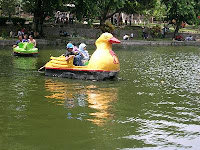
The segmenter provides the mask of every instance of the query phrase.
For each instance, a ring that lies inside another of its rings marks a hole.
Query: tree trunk
[[[41,37],[44,37],[43,28],[44,17],[42,16],[40,17],[39,28],[39,33]]]
[[[182,23],[177,23],[174,33],[173,38],[175,38],[180,28],[181,24]]]
[[[39,33],[40,34],[38,35],[43,37],[44,36],[43,31],[43,26],[44,16],[44,12],[43,12],[41,7],[42,5],[42,1],[41,0],[37,0],[36,3],[36,8],[38,9],[35,10],[34,17],[34,28],[33,26],[34,30],[35,31]]]
[[[35,25],[33,27],[34,31],[38,32],[39,19],[36,13],[34,13],[33,25]]]
[[[106,20],[105,18],[101,18],[100,21],[100,26],[104,25]]]
[[[100,20],[100,28],[103,34],[105,31],[105,25],[106,17],[101,17]]]

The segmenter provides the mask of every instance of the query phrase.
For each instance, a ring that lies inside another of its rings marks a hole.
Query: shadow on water
[[[17,69],[30,70],[37,70],[37,59],[39,58],[35,57],[14,57],[13,60],[13,67]]]

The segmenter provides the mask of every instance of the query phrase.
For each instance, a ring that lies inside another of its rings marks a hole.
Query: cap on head
[[[74,45],[72,43],[68,43],[66,47],[67,49],[70,48],[74,48]]]

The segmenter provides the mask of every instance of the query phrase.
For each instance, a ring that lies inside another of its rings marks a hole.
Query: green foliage
[[[40,14],[41,17],[45,17],[49,15],[51,16],[56,8],[59,8],[59,6],[61,3],[61,1],[59,0],[22,0],[23,11],[24,10],[26,12],[32,13],[36,13]]]
[[[185,22],[188,24],[193,24],[197,23],[197,18],[195,10],[195,1],[193,0],[163,0],[167,8],[167,15],[166,20],[174,24],[175,28],[174,37],[175,37],[181,27],[181,25],[184,21]]]
[[[2,29],[1,36],[4,40],[5,39],[9,36],[9,33],[4,29],[3,31]]]
[[[6,25],[6,23],[9,18],[7,17],[0,17],[0,26]]]
[[[195,4],[193,0],[170,0],[165,3],[167,7],[167,20],[172,22],[173,19],[176,20],[176,24],[180,24],[179,25],[183,22],[187,22],[188,24],[192,24],[196,22],[196,17],[197,19],[196,15],[195,10],[194,8]]]
[[[44,21],[47,16],[52,16],[54,11],[57,7],[58,8],[62,1],[60,0],[22,0],[23,11],[24,10],[26,12],[33,13],[34,15],[33,23],[34,25],[33,27],[35,31],[39,32],[40,35],[43,36],[43,25]]]
[[[13,17],[14,18],[11,18],[12,23],[13,21],[13,25],[18,25],[18,24],[22,26],[25,24],[26,19],[17,17]]]
[[[128,14],[144,14],[144,12],[148,10],[152,10],[154,9],[157,2],[157,0],[126,0],[125,3],[125,4],[122,11]]]
[[[119,13],[123,12],[128,13],[138,13],[143,12],[140,10],[143,10],[151,8],[155,5],[156,0],[76,0],[74,1],[76,8],[75,6],[74,12],[76,13],[76,17],[81,21],[83,19],[90,20],[98,18],[100,21],[101,28],[104,33],[105,28],[107,28],[105,24],[106,20],[107,20],[112,17],[115,13]]]
[[[76,7],[73,10],[72,8],[72,12],[76,14],[76,18],[80,21],[82,21],[82,19],[88,20],[90,19],[94,19],[96,15],[97,17],[98,15],[98,8],[96,4],[98,2],[94,0],[75,0],[74,3]]]
[[[102,26],[101,27],[102,32],[106,32],[113,33],[115,28],[113,24],[112,26],[112,23],[110,21],[106,21],[104,25]]]
[[[2,2],[1,0],[0,6],[2,10],[2,13],[5,15],[11,17],[14,13],[15,15],[15,10],[16,6],[20,3],[19,2],[18,0],[3,0]]]
[[[6,25],[7,20],[8,21],[12,21],[13,23],[13,25],[18,25],[18,24],[22,26],[23,26],[26,20],[27,19],[16,17],[11,17],[13,18],[5,17],[0,17],[0,24],[1,26]]]
[[[153,18],[154,16],[156,20],[164,20],[164,16],[165,17],[167,12],[166,11],[166,6],[160,1],[162,0],[157,0],[156,5],[155,3],[155,8],[151,9],[153,13],[152,12],[153,16]]]
[[[161,36],[161,27],[159,25],[155,25],[157,26],[152,26],[154,27],[150,28],[150,34],[152,37],[153,38],[157,38]]]

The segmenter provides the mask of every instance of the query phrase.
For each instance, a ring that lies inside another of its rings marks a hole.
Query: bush
[[[13,17],[15,18],[11,18],[11,20],[13,23],[13,25],[18,25],[19,23],[22,27],[25,23],[26,19],[17,17]]]
[[[102,32],[106,32],[113,33],[115,28],[113,24],[112,26],[112,23],[110,21],[106,21],[104,25],[105,26],[100,27],[102,31]]]
[[[0,17],[0,26],[6,25],[6,23],[9,18],[7,17]]]
[[[3,31],[2,29],[1,36],[4,40],[5,39],[8,38],[9,34],[5,29]]]
[[[13,25],[18,25],[19,23],[22,27],[25,23],[26,19],[17,17],[14,17],[10,19],[13,23]],[[9,17],[0,17],[0,26],[6,25],[6,23],[9,19]]]
[[[157,38],[161,36],[161,27],[159,25],[155,25],[157,26],[152,26],[154,27],[150,28],[150,34],[152,37],[153,38]]]

